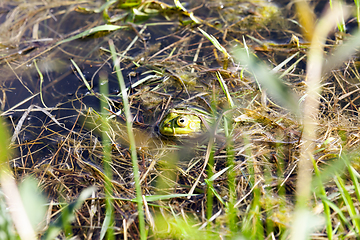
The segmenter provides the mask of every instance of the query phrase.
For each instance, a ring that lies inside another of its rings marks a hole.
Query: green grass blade
[[[43,81],[44,82],[43,76],[40,70],[37,65],[35,58],[33,61],[36,69],[39,75],[40,79],[40,97],[41,101],[45,108],[47,108],[46,104],[44,102],[42,92]]]
[[[111,31],[115,31],[120,29],[127,28],[127,26],[121,26],[113,25],[107,24],[109,25],[103,25],[92,28],[69,38],[62,40],[57,43],[57,45],[65,43],[78,39],[83,38],[96,33],[99,32],[106,31],[110,32]]]
[[[333,239],[332,223],[332,219],[329,206],[327,202],[322,199],[327,199],[325,188],[322,181],[321,180],[321,174],[313,157],[311,157],[311,159],[313,163],[314,170],[318,180],[318,186],[320,190],[320,194],[319,194],[322,200],[326,222],[327,236],[329,240]]]
[[[214,36],[205,32],[205,31],[198,27],[198,29],[218,50],[223,53],[226,58],[230,56],[229,55],[227,51],[218,41]]]
[[[224,115],[224,130],[226,138],[226,148],[227,162],[227,166],[229,169],[227,176],[228,176],[229,199],[226,205],[227,210],[226,211],[230,230],[233,236],[238,232],[237,224],[237,215],[235,206],[237,198],[236,187],[236,174],[234,170],[235,163],[234,160],[235,153],[234,148],[234,143],[232,137],[233,137],[231,133],[232,122],[231,115],[229,113]],[[233,107],[233,105],[230,106]]]
[[[346,225],[346,227],[355,232],[353,227],[352,227],[350,222],[348,221],[346,217],[342,211],[337,205],[332,202],[326,197],[321,197],[322,201],[326,202],[327,205],[337,213],[343,223],[344,222]]]
[[[207,33],[205,31],[198,27],[198,30],[212,43],[215,47],[217,49],[224,54],[224,56],[225,60],[224,65],[227,64],[226,61],[230,56],[226,49],[222,46],[214,36]],[[224,68],[225,70],[225,67]]]
[[[175,6],[185,12],[187,12],[187,11],[180,2],[179,0],[174,0],[174,2]]]
[[[228,170],[230,167],[227,167],[223,169],[218,172],[208,179],[209,181],[213,181],[215,180]]]
[[[89,91],[92,91],[92,89],[90,85],[86,79],[78,65],[75,63],[76,62],[72,60],[74,59],[70,59],[71,62],[74,66],[81,78],[85,85]]]
[[[341,32],[345,33],[346,31],[346,27],[345,22],[343,14],[340,18],[341,19],[337,19],[337,24],[339,32]],[[335,1],[338,3],[337,6],[338,7],[343,11],[342,8],[342,2],[340,1]],[[332,0],[329,0],[329,4],[331,9],[333,9],[333,5]]]
[[[360,178],[360,174],[351,166],[351,162],[347,154],[343,154],[342,153],[341,158],[345,164],[349,172],[350,177],[354,186],[356,197],[359,202],[360,200],[360,187],[358,179],[359,176]]]
[[[347,207],[349,214],[351,218],[356,231],[355,232],[359,233],[360,231],[360,219],[358,218],[356,210],[352,199],[348,191],[347,190],[343,181],[339,175],[338,174],[335,178],[335,182],[339,189],[341,195],[344,202]]]
[[[205,183],[208,185],[208,189],[212,192],[212,194],[210,194],[211,198],[213,193],[214,195],[221,203],[225,205],[225,202],[224,201],[213,186],[212,182],[207,179],[204,179]],[[209,206],[208,209],[211,209],[211,212],[208,216],[208,220],[211,218],[212,214],[212,206],[211,204],[211,208]]]
[[[200,24],[201,22],[201,20],[196,17],[195,17],[193,12],[189,12],[189,11],[185,9],[185,7],[181,4],[179,0],[174,0],[174,3],[176,7],[182,11],[187,15],[188,15],[193,22],[197,24]]]
[[[355,191],[357,198],[358,201],[360,201],[360,187],[359,182],[357,176],[359,176],[359,174],[349,163],[348,166],[348,170],[350,174],[350,176],[354,185]]]
[[[114,239],[114,230],[110,226],[113,222],[114,218],[113,213],[114,212],[113,207],[112,190],[113,190],[111,181],[113,176],[111,167],[112,163],[111,152],[111,141],[108,134],[109,130],[109,123],[107,117],[108,113],[106,109],[108,106],[107,98],[108,94],[108,80],[107,73],[103,72],[99,72],[101,100],[100,102],[101,124],[101,133],[103,149],[103,161],[105,177],[105,193],[106,209],[105,218],[101,230],[100,239],[105,236],[105,233],[107,233],[107,239]]]
[[[206,196],[207,200],[206,207],[207,220],[209,221],[211,218],[213,214],[213,199],[214,193],[216,197],[218,197],[215,190],[213,187],[213,182],[208,180],[206,180],[207,188]],[[207,174],[209,178],[212,178],[213,173],[214,161],[214,134],[212,131],[207,148],[208,147],[206,155],[208,156],[207,167]],[[208,225],[208,228],[210,228],[210,225]]]
[[[217,70],[216,74],[217,78],[222,89],[228,101],[230,108],[233,108],[234,107],[234,103],[232,99],[226,84],[221,75]]]
[[[354,0],[354,1],[356,8],[356,15],[359,29],[360,27],[360,1],[358,0]]]
[[[109,227],[113,221],[112,212],[108,212],[108,210],[105,215],[105,217],[101,228],[100,235],[99,239],[101,240],[104,239],[104,238],[106,234],[109,230]],[[107,239],[114,239],[113,233],[112,236],[107,235],[109,236],[108,237]]]
[[[138,165],[136,147],[135,140],[132,128],[132,119],[130,111],[130,106],[128,100],[128,95],[126,90],[126,86],[122,75],[120,67],[120,63],[117,61],[117,57],[115,47],[113,41],[109,39],[109,44],[112,57],[120,87],[124,107],[124,111],[126,119],[126,124],[130,145],[130,149],[132,161],[134,176],[136,192],[136,197],[138,205],[138,210],[139,226],[141,239],[144,240],[146,239],[145,224],[142,199],[142,193],[140,183],[139,169]]]

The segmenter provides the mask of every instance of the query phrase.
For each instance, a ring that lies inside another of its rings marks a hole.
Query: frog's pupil
[[[187,123],[188,123],[188,119],[185,117],[181,117],[177,119],[177,124],[178,126],[183,128],[186,127]]]

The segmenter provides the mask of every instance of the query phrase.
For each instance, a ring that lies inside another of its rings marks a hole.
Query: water
[[[214,71],[221,70],[224,58],[218,50],[214,56],[214,47],[197,29],[197,25],[189,23],[190,18],[173,10],[152,16],[144,22],[141,16],[136,18],[137,24],[129,23],[125,29],[109,33],[97,33],[92,36],[57,45],[58,41],[90,28],[104,24],[101,13],[89,13],[85,14],[80,11],[74,11],[78,5],[56,6],[52,7],[43,6],[44,10],[36,11],[28,7],[37,14],[32,15],[17,42],[7,42],[2,48],[1,71],[3,84],[2,106],[3,114],[15,126],[24,114],[27,116],[16,141],[22,165],[30,167],[34,162],[53,161],[58,148],[67,137],[73,135],[73,131],[81,133],[87,131],[82,124],[78,122],[79,113],[92,107],[99,112],[99,72],[105,71],[109,79],[109,98],[112,102],[108,109],[116,113],[121,107],[121,100],[118,96],[119,86],[108,51],[108,40],[112,38],[119,54],[126,54],[121,62],[122,72],[131,97],[132,112],[135,117],[135,126],[150,127],[157,124],[167,109],[190,99],[190,103],[197,105],[209,105],[214,85],[217,81]],[[201,28],[219,39],[220,43],[229,49],[232,45],[241,44],[243,35],[251,48],[258,44],[246,36],[251,35],[263,41],[287,42],[299,27],[286,19],[294,13],[285,2],[280,2],[276,5],[269,5],[268,14],[274,14],[274,22],[255,17],[266,8],[252,3],[240,3],[236,1],[208,1],[203,4],[196,1],[189,1],[184,7],[194,12],[195,16],[206,22]],[[234,93],[249,91],[249,87],[255,84],[250,78],[246,84],[238,80],[235,73],[231,73],[236,67],[230,64],[228,75],[229,86]],[[266,51],[259,55],[277,64],[290,55],[288,52]],[[17,6],[8,4],[0,14],[2,22]],[[91,87],[91,92],[87,89],[80,75],[69,60],[74,60]],[[124,10],[111,10],[108,16],[123,16]],[[44,111],[38,109],[26,114],[26,110],[32,105],[40,106]],[[34,62],[35,60],[44,78],[42,83]],[[9,27],[8,39],[16,39],[16,36]],[[247,96],[239,97],[239,104],[245,104]],[[286,7],[286,15],[281,15],[281,9],[277,6]],[[21,22],[14,21],[14,28],[21,28]],[[95,3],[86,6],[93,9],[100,4]],[[219,105],[226,105],[226,101],[219,99]],[[135,84],[145,79],[144,83],[132,88]],[[131,47],[127,49],[131,42],[138,37]],[[59,158],[64,158],[67,153],[63,152]],[[221,89],[216,89],[216,94],[221,94]],[[54,119],[58,120],[62,125],[55,124]],[[30,157],[35,160],[23,162]],[[122,20],[115,24],[125,24]]]

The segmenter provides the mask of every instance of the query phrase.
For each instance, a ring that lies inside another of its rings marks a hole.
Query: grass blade
[[[198,30],[214,45],[216,49],[223,53],[224,57],[223,69],[227,69],[228,64],[228,60],[230,56],[230,55],[227,51],[218,41],[214,36],[207,33],[205,31],[198,27]]]
[[[198,29],[218,50],[224,54],[225,58],[228,58],[230,56],[227,51],[218,41],[214,36],[205,32],[205,31],[198,27]]]
[[[39,92],[41,101],[45,108],[47,108],[46,104],[44,102],[42,92],[43,81],[44,82],[43,76],[40,70],[37,65],[35,58],[33,61],[36,69],[39,75],[40,79],[40,90]]]
[[[232,99],[226,84],[221,75],[217,70],[216,74],[217,78],[222,89],[228,101],[230,107],[232,108],[234,107],[234,103]]]
[[[141,239],[144,240],[146,239],[145,224],[144,216],[142,199],[142,195],[140,183],[140,178],[137,157],[135,140],[132,128],[132,119],[130,111],[130,106],[128,101],[128,97],[124,80],[120,68],[120,64],[117,60],[117,56],[114,44],[112,40],[109,40],[109,44],[112,57],[120,87],[124,107],[124,111],[126,119],[126,124],[130,145],[130,149],[132,161],[134,176],[136,192],[136,199],[138,204],[138,208],[139,226]]]
[[[311,159],[313,163],[315,174],[319,180],[318,182],[318,186],[320,190],[320,194],[319,194],[322,200],[326,222],[327,236],[329,240],[333,239],[332,227],[332,223],[330,209],[328,203],[323,199],[326,199],[327,198],[325,189],[322,181],[321,180],[321,175],[319,170],[313,157],[311,157]]]
[[[99,73],[100,83],[100,87],[101,99],[100,103],[101,113],[101,131],[103,150],[103,161],[105,177],[104,179],[105,181],[106,213],[101,230],[100,239],[105,236],[105,233],[107,233],[107,239],[114,239],[114,233],[113,228],[110,227],[110,224],[112,224],[114,219],[113,212],[113,206],[112,191],[113,189],[111,181],[113,176],[112,177],[111,163],[112,165],[111,150],[111,141],[108,134],[109,132],[109,125],[106,108],[108,105],[106,97],[108,96],[108,80],[107,73],[102,71]]]
[[[345,186],[343,180],[338,174],[335,178],[335,182],[339,189],[342,199],[347,207],[349,214],[352,220],[353,224],[355,228],[355,232],[359,233],[360,231],[360,220],[357,215],[357,211],[356,210],[352,199],[348,191]]]
[[[359,182],[357,178],[358,175],[359,177],[359,173],[349,164],[348,166],[348,170],[350,174],[350,176],[354,185],[355,189],[355,192],[358,200],[360,200],[360,187]]]
[[[78,65],[75,63],[76,62],[72,60],[74,59],[70,59],[71,62],[74,66],[76,70],[80,76],[85,85],[89,91],[92,91],[92,89],[90,85],[86,79]]]
[[[107,31],[115,31],[120,29],[127,28],[127,26],[121,26],[106,24],[108,25],[103,25],[92,28],[76,35],[66,39],[62,40],[57,43],[57,45],[65,43],[78,39],[83,38],[96,33],[98,32]]]

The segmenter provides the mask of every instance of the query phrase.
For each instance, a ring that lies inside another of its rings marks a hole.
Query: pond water
[[[184,5],[188,12],[173,8],[173,1],[165,1],[144,6],[138,9],[137,15],[130,9],[110,8],[107,13],[95,11],[101,6],[102,1],[78,3],[54,3],[49,5],[36,3],[4,3],[0,16],[3,25],[2,30],[0,68],[2,79],[2,94],[1,98],[2,116],[6,117],[13,130],[18,124],[18,130],[12,139],[17,152],[13,162],[15,167],[22,169],[27,167],[40,166],[45,163],[60,164],[66,163],[69,154],[76,159],[78,153],[82,159],[99,164],[98,160],[91,159],[102,155],[92,156],[85,143],[81,150],[76,149],[75,143],[69,143],[68,137],[80,142],[94,142],[92,129],[87,128],[81,118],[91,108],[100,111],[99,75],[106,74],[109,84],[109,104],[108,109],[113,115],[121,109],[122,103],[119,94],[119,86],[109,51],[109,40],[113,40],[121,59],[122,73],[129,91],[132,113],[134,117],[134,127],[139,128],[153,135],[157,135],[156,126],[168,110],[181,104],[200,107],[206,111],[210,111],[210,106],[214,101],[219,114],[227,108],[228,102],[218,83],[216,72],[221,73],[238,108],[253,108],[263,101],[255,80],[247,74],[243,75],[241,66],[230,61],[227,68],[223,69],[226,59],[200,31],[198,27],[211,34],[230,52],[233,46],[243,46],[243,42],[272,68],[297,52],[298,56],[287,63],[284,70],[306,54],[306,41],[302,37],[301,30],[295,16],[295,6],[287,1],[270,2],[264,1],[186,1]],[[63,40],[89,29],[106,23],[106,17],[112,24],[125,26],[124,28],[113,32],[99,32],[86,37],[59,44]],[[305,62],[300,60],[292,72],[284,77],[285,82],[300,86],[304,78]],[[294,35],[304,44],[304,48],[297,48],[295,43],[290,41]],[[326,4],[320,1],[315,4],[316,10],[320,13]],[[195,24],[190,17],[190,12],[197,18],[202,20],[203,24]],[[91,91],[86,87],[82,79],[81,73],[90,85]],[[80,74],[70,60],[74,61],[81,70]],[[64,141],[68,144],[70,151],[64,149]],[[123,117],[117,116],[118,121],[123,123]],[[126,151],[128,146],[119,144]],[[95,134],[95,138],[100,140],[99,135]],[[44,77],[42,82],[39,73]]]
[[[103,12],[93,12],[102,5],[102,1],[46,5],[41,5],[3,3],[0,13],[0,19],[3,26],[0,50],[0,71],[2,78],[1,115],[7,119],[13,131],[18,124],[19,129],[12,138],[16,152],[13,163],[15,167],[23,168],[39,166],[45,163],[64,163],[69,153],[63,147],[64,141],[70,136],[77,141],[93,141],[92,130],[87,128],[80,118],[90,108],[100,111],[99,77],[101,73],[105,73],[109,82],[109,104],[108,109],[113,115],[121,109],[122,104],[119,95],[119,86],[109,52],[109,39],[113,40],[121,59],[122,74],[129,89],[131,108],[134,118],[134,126],[152,135],[157,135],[157,125],[168,109],[182,104],[199,107],[209,110],[215,94],[217,109],[220,113],[227,107],[227,100],[219,85],[215,72],[220,72],[226,82],[238,108],[251,108],[254,103],[262,101],[255,79],[246,75],[244,79],[238,64],[230,62],[227,69],[223,69],[224,57],[214,46],[196,27],[200,27],[208,33],[213,35],[228,51],[233,46],[243,46],[243,42],[272,68],[298,51],[299,55],[284,66],[284,70],[306,54],[306,46],[302,49],[296,48],[291,40],[294,35],[306,44],[295,15],[295,7],[292,2],[286,1],[269,2],[265,1],[250,2],[249,1],[183,1],[186,9],[202,20],[204,24],[193,24],[187,14],[167,6],[159,12],[159,5],[155,4],[142,9],[147,14],[132,16],[129,9],[111,8],[108,13],[111,24],[122,25],[126,28],[111,32],[102,32],[61,44],[59,42],[93,27],[105,24]],[[284,78],[285,81],[300,87],[303,81],[306,64],[303,60],[298,62],[295,69]],[[99,165],[99,159],[93,159],[84,144],[81,158]],[[70,59],[77,64],[90,86],[90,91],[85,85]],[[320,14],[326,6],[326,0],[314,3],[316,13]],[[161,2],[173,6],[173,0]],[[296,139],[280,139],[284,142],[292,142]],[[115,117],[122,123],[124,117]],[[72,149],[75,143],[67,143]],[[44,76],[41,83],[39,72]],[[120,145],[123,149],[127,149],[127,145]],[[100,139],[98,132],[95,139]]]

